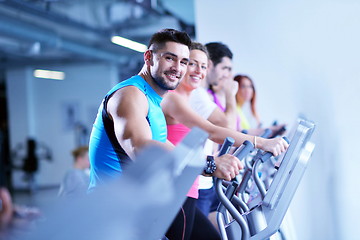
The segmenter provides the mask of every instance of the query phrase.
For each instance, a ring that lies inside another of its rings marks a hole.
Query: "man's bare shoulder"
[[[117,102],[120,101],[124,101],[128,102],[129,101],[146,100],[146,97],[144,93],[139,89],[136,86],[130,85],[128,86],[123,87],[115,92],[114,92],[109,101],[113,101],[116,100]]]
[[[126,86],[114,92],[108,102],[107,110],[110,115],[116,115],[120,114],[121,115],[125,113],[133,113],[138,111],[142,111],[146,112],[148,107],[147,99],[145,95],[141,90],[134,86]]]

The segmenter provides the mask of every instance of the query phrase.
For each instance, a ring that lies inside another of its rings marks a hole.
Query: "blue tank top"
[[[122,88],[128,86],[135,86],[144,93],[148,100],[148,106],[149,104],[147,119],[152,132],[152,139],[162,142],[165,142],[167,138],[167,134],[166,121],[160,105],[162,99],[142,77],[137,75],[119,83],[108,92],[99,108],[98,113],[92,128],[89,145],[89,160],[91,165],[89,190],[91,190],[98,185],[105,181],[115,179],[120,176],[124,166],[130,162],[131,160],[117,140],[114,131],[113,122],[109,117],[107,113],[106,108],[109,99],[113,93]]]

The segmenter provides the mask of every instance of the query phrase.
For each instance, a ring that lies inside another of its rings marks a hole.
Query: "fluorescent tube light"
[[[111,39],[111,41],[115,44],[120,45],[127,48],[140,52],[144,52],[147,50],[147,46],[143,44],[118,36],[113,36]]]
[[[64,80],[65,78],[65,73],[60,71],[55,71],[45,70],[38,69],[34,70],[34,77],[39,78],[43,78],[57,80]]]

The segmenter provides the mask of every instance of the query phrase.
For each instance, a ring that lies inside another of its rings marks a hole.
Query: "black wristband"
[[[216,165],[214,159],[214,157],[210,155],[208,155],[206,161],[206,166],[204,168],[204,173],[210,175],[212,175],[216,170]]]

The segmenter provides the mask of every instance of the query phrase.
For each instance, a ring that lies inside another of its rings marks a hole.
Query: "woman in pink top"
[[[175,91],[171,91],[165,94],[161,104],[166,120],[168,127],[168,139],[175,144],[180,141],[186,135],[190,128],[196,126],[209,133],[209,139],[220,144],[223,142],[226,137],[232,137],[235,141],[234,146],[240,146],[246,140],[253,142],[256,147],[266,151],[270,151],[276,156],[285,151],[288,145],[282,138],[266,139],[248,135],[225,128],[219,127],[204,119],[191,109],[189,102],[190,92],[200,86],[201,82],[206,76],[208,64],[208,55],[205,47],[198,43],[193,43],[190,53],[190,59],[186,75]],[[220,236],[212,231],[213,227],[209,220],[196,208],[196,195],[192,195],[188,197],[184,206],[177,216],[175,221],[179,223],[176,229],[183,233],[184,239],[220,239]],[[226,180],[231,180],[232,176],[223,176]],[[196,181],[191,190],[197,190]],[[176,236],[172,237],[167,235],[168,239],[177,239]],[[211,236],[210,232],[215,235]]]

